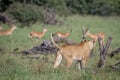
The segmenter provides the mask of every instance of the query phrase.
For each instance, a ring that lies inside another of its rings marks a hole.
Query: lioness
[[[58,67],[62,59],[62,55],[64,57],[67,63],[67,66],[70,67],[73,61],[73,60],[78,61],[79,69],[82,69],[82,67],[85,67],[87,61],[91,50],[93,48],[95,41],[91,40],[92,41],[82,41],[81,43],[74,45],[70,45],[66,44],[66,45],[59,46],[55,43],[53,39],[52,35],[51,33],[51,38],[52,42],[54,45],[55,46],[60,50],[57,52],[56,60],[55,58],[54,68]]]

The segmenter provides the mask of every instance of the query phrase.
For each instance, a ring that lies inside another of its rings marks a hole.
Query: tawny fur
[[[2,26],[0,26],[0,30],[2,30]]]
[[[91,38],[96,41],[97,41],[99,37],[102,39],[102,43],[104,43],[105,35],[103,32],[95,33],[97,34],[91,34],[88,30],[85,34],[85,37],[87,37],[87,36]]]
[[[35,37],[39,39],[40,41],[41,39],[45,34],[47,31],[47,29],[45,27],[42,32],[35,32],[37,31],[32,32],[27,36],[31,38]]]
[[[65,33],[59,32],[54,33],[60,38],[68,38],[66,37],[70,36],[71,32],[72,32],[72,28],[67,26],[66,28],[67,30]]]
[[[59,50],[56,57],[54,65],[54,68],[58,67],[61,62],[62,58],[63,57],[64,57],[67,63],[66,63],[68,67],[72,65],[73,60],[78,61],[82,61],[82,67],[86,67],[85,66],[88,60],[88,58],[90,54],[91,49],[93,48],[94,43],[93,39],[92,41],[84,41],[78,44],[74,45],[70,45],[66,44],[67,45],[58,46],[54,41],[52,36],[51,34],[51,39],[53,43]]]
[[[70,32],[63,33],[59,32],[54,33],[60,38],[67,38],[70,34]]]
[[[0,35],[6,35],[11,36],[13,32],[17,27],[15,25],[11,25],[13,26],[9,29],[7,30],[0,30]]]

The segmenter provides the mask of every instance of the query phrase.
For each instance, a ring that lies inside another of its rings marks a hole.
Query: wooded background
[[[46,17],[52,17],[56,15],[61,17],[62,16],[66,16],[64,17],[75,14],[86,15],[98,15],[103,16],[116,15],[120,15],[120,0],[0,0],[0,12],[5,13],[8,15],[17,22],[24,24],[22,25],[27,25],[32,24],[38,22],[44,22],[46,21]],[[50,15],[45,14],[47,13],[50,13]]]

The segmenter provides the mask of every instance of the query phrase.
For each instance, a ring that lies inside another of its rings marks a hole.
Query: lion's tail
[[[49,36],[51,36],[51,40],[55,47],[59,48],[61,47],[57,45],[54,40],[52,34]]]

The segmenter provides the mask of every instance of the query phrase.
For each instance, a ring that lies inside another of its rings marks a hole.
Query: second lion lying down
[[[88,58],[93,47],[95,42],[94,40],[88,41],[84,41],[78,44],[74,45],[70,45],[66,44],[66,45],[59,46],[55,43],[53,39],[52,35],[51,33],[51,38],[53,44],[55,44],[53,45],[59,49],[59,51],[57,53],[56,60],[55,58],[54,68],[58,67],[62,60],[62,57],[64,57],[67,63],[66,63],[68,67],[72,65],[73,60],[78,61],[79,69],[82,69],[82,67],[84,68],[88,60]],[[81,67],[80,65],[80,61],[82,64],[82,65]]]

